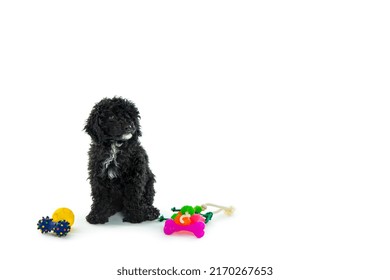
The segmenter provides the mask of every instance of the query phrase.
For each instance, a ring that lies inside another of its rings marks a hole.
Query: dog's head
[[[130,139],[135,139],[142,134],[141,133],[139,121],[140,117],[139,112],[134,103],[125,99],[118,97],[112,98],[104,98],[94,106],[87,121],[84,129],[91,137],[94,142],[99,143],[110,141],[126,141]]]

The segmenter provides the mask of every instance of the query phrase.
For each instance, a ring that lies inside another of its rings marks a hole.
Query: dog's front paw
[[[160,211],[156,208],[153,206],[151,206],[147,208],[145,212],[145,217],[146,219],[144,220],[148,220],[150,221],[154,220],[158,218],[160,214]]]
[[[102,217],[98,215],[95,213],[91,212],[86,216],[86,220],[91,224],[103,224],[109,221],[107,217]]]
[[[129,216],[125,216],[123,219],[123,222],[136,223],[140,223],[144,221],[145,221],[144,216],[145,215],[139,214],[137,215],[133,214]]]

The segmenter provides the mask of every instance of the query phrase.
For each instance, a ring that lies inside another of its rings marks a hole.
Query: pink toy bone
[[[164,232],[165,234],[170,235],[175,232],[183,231],[187,231],[191,232],[198,238],[199,238],[203,237],[205,232],[204,231],[205,225],[203,222],[199,221],[193,224],[187,225],[179,225],[175,223],[172,219],[169,219],[165,221]]]

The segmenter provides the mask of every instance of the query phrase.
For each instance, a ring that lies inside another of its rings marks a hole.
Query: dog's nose
[[[125,130],[128,134],[129,133],[133,131],[132,126],[130,125],[126,127]]]

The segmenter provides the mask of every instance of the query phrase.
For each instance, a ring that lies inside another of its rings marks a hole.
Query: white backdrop
[[[315,4],[311,1],[27,1],[4,1],[0,3],[1,183],[0,207],[2,212],[0,255],[4,261],[0,273],[1,279],[68,279],[72,277],[90,279],[117,279],[116,270],[121,267],[130,268],[198,268],[205,272],[200,279],[216,278],[208,275],[211,266],[272,266],[275,274],[264,279],[389,279],[389,166],[390,144],[389,77],[390,73],[389,6],[385,1],[327,1]],[[216,216],[206,229],[206,234],[201,240],[191,236],[164,236],[162,223],[152,222],[135,225],[122,223],[120,215],[113,216],[108,224],[96,226],[85,221],[91,202],[87,170],[87,155],[90,139],[82,130],[92,106],[102,98],[116,95],[131,99],[140,109],[143,132],[142,143],[149,155],[151,167],[157,178],[155,204],[167,217],[172,206],[210,202],[235,206],[237,210],[233,217]],[[68,207],[74,211],[76,219],[72,232],[65,238],[42,235],[35,229],[39,217],[51,215],[57,207]],[[231,278],[256,279],[255,275]]]

